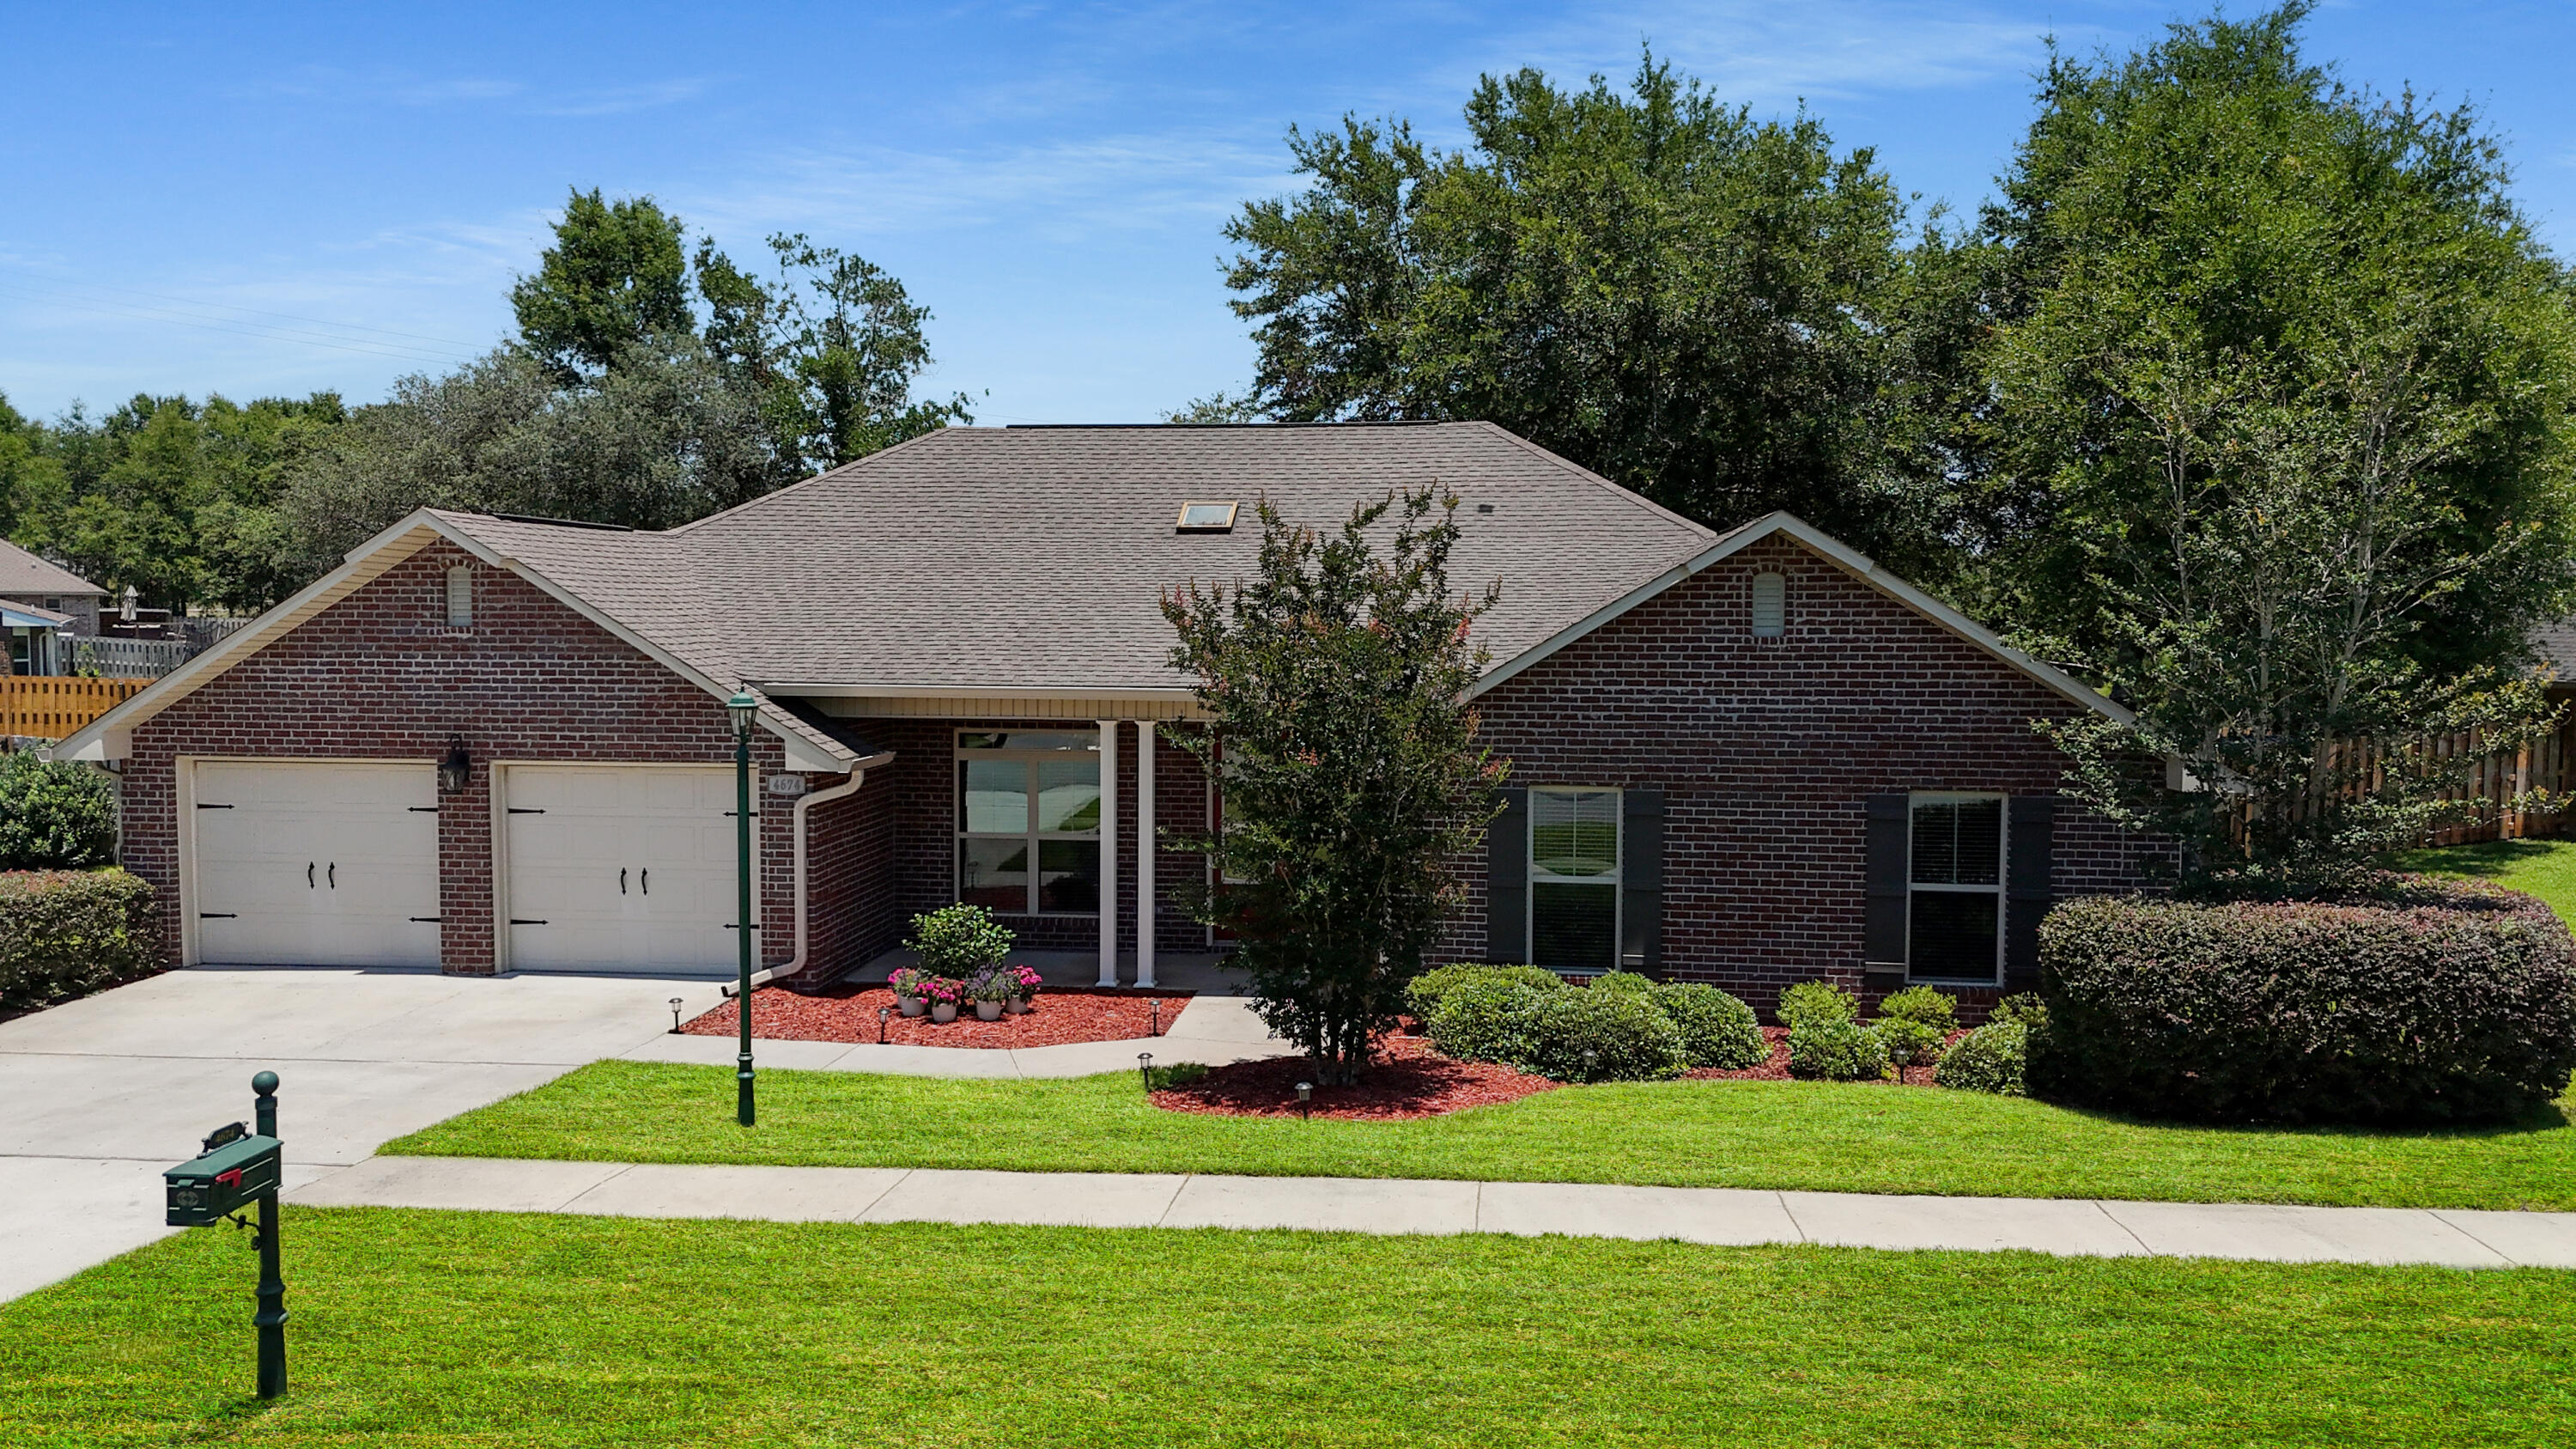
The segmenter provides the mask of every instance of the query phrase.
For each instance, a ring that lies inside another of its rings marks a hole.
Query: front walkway
[[[757,1068],[840,1071],[956,1078],[1066,1078],[1137,1069],[1139,1053],[1150,1053],[1159,1065],[1186,1063],[1213,1066],[1298,1053],[1298,1049],[1272,1036],[1242,997],[1198,996],[1171,1020],[1164,1036],[1012,1049],[988,1049],[753,1039]],[[621,1059],[733,1066],[738,1046],[735,1036],[663,1035],[619,1054]]]
[[[1728,1245],[1805,1244],[1892,1249],[2023,1250],[2066,1256],[2179,1256],[2293,1262],[2576,1268],[2576,1214],[1881,1195],[1471,1181],[644,1164],[383,1156],[323,1176],[288,1195],[295,1204],[844,1223],[924,1222],[1126,1228],[1290,1229],[1388,1234],[1551,1234]]]

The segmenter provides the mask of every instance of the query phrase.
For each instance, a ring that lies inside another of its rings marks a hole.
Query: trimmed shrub
[[[1888,1017],[1871,1024],[1872,1028],[1886,1045],[1890,1062],[1900,1067],[1936,1064],[1941,1059],[1945,1033],[1917,1020],[1903,1017]]]
[[[1530,965],[1491,965],[1468,963],[1438,967],[1414,978],[1406,987],[1406,1007],[1409,1014],[1426,1027],[1447,993],[1466,984],[1499,980],[1519,983],[1540,990],[1563,989],[1564,983],[1555,973]]]
[[[74,762],[50,763],[27,751],[0,753],[0,871],[88,870],[113,864],[117,842],[116,798],[108,775]]]
[[[1937,1035],[1945,1035],[1956,1027],[1956,1001],[1952,996],[1933,987],[1919,985],[1890,994],[1881,1001],[1877,1012],[1882,1019],[1916,1022],[1930,1029]]]
[[[2030,1031],[2044,1030],[2049,1019],[2045,1000],[2037,993],[2024,992],[2003,997],[1989,1012],[1986,1024],[2011,1023],[2020,1025]]]
[[[1858,1002],[1855,996],[1824,980],[1795,984],[1782,992],[1775,1012],[1781,1024],[1793,1028],[1810,1023],[1851,1023],[1858,1019]]]
[[[30,1009],[78,997],[156,972],[162,965],[157,899],[148,883],[121,870],[0,873],[0,1010]]]
[[[966,980],[984,976],[1000,965],[1015,942],[1014,933],[997,922],[985,907],[960,903],[911,917],[912,937],[903,943],[906,949],[917,951],[919,967],[933,976]]]
[[[1767,1059],[1770,1049],[1753,1009],[1739,999],[1706,983],[1656,983],[1648,999],[1680,1032],[1689,1066],[1733,1070],[1755,1066]]]
[[[1934,1080],[1940,1087],[2015,1096],[2026,1094],[2026,1058],[2028,1031],[2019,1020],[1995,1021],[1970,1032],[1951,1045],[1936,1067]]]
[[[1657,984],[1653,979],[1642,974],[1620,971],[1615,971],[1592,977],[1589,983],[1589,990],[1623,991],[1635,994],[1650,994]]]
[[[1567,993],[1555,988],[1545,989],[1497,972],[1450,985],[1439,997],[1439,1003],[1425,1024],[1435,1049],[1459,1060],[1496,1062],[1518,1066],[1531,1059],[1542,1002]]]
[[[2239,902],[2213,905],[2131,898],[2095,898],[2062,903],[2041,924],[2041,956],[2048,1025],[2030,1040],[2029,1082],[2032,1092],[2124,1112],[2201,1121],[2424,1123],[2513,1120],[2559,1096],[2576,1067],[2576,940],[2540,900],[2491,887],[2414,881],[2373,900],[2348,903]]]
[[[1538,1005],[1528,1053],[1518,1066],[1559,1081],[1582,1082],[1665,1079],[1678,1075],[1690,1065],[1682,1033],[1645,993],[1616,989],[1535,994]]]
[[[1791,1026],[1789,1037],[1789,1070],[1794,1077],[1831,1081],[1876,1080],[1883,1078],[1889,1061],[1886,1041],[1875,1031],[1851,1020],[1810,1019]]]

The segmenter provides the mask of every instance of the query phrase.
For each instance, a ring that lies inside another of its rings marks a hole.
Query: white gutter
[[[795,929],[795,953],[790,962],[754,973],[750,982],[755,989],[776,979],[793,976],[804,969],[809,959],[808,811],[815,805],[845,798],[860,788],[866,776],[865,769],[855,769],[843,784],[797,797],[793,813],[793,861]]]

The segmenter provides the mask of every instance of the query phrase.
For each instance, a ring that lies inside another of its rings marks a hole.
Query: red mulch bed
[[[1700,1068],[1684,1073],[1687,1080],[1789,1080],[1788,1028],[1770,1025],[1761,1029],[1771,1048],[1770,1056],[1762,1063],[1743,1069]],[[1902,1085],[1933,1086],[1935,1066],[1911,1066],[1899,1069]],[[1954,1043],[1967,1033],[1955,1030],[1947,1036],[1947,1042]]]
[[[1457,1061],[1438,1055],[1419,1037],[1389,1036],[1359,1086],[1315,1086],[1310,1106],[1312,1116],[1346,1120],[1400,1120],[1426,1117],[1520,1099],[1560,1084],[1501,1065]],[[1170,1110],[1221,1115],[1291,1117],[1299,1115],[1295,1085],[1312,1077],[1311,1064],[1303,1056],[1221,1065],[1193,1084],[1152,1092],[1154,1105]]]
[[[1150,996],[1127,993],[1089,993],[1076,990],[1044,990],[1034,999],[1032,1012],[983,1023],[968,1005],[954,1023],[935,1025],[928,1017],[906,1018],[897,1010],[884,1023],[887,1044],[983,1049],[1010,1049],[1145,1037],[1154,1033],[1155,1007],[1160,1007],[1160,1029],[1168,1032],[1189,1000],[1186,994]],[[809,997],[777,986],[754,989],[752,1027],[756,1038],[861,1043],[879,1040],[878,1010],[895,1006],[890,988],[843,985]],[[738,1032],[736,1002],[730,1000],[683,1025],[684,1034],[730,1037]]]

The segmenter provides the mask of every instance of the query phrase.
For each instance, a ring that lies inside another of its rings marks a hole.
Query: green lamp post
[[[738,870],[738,993],[739,1047],[737,1068],[739,1125],[748,1128],[755,1124],[755,1079],[752,1051],[753,898],[752,853],[752,795],[750,775],[750,738],[758,701],[745,690],[738,690],[727,703],[734,730],[737,780]]]

